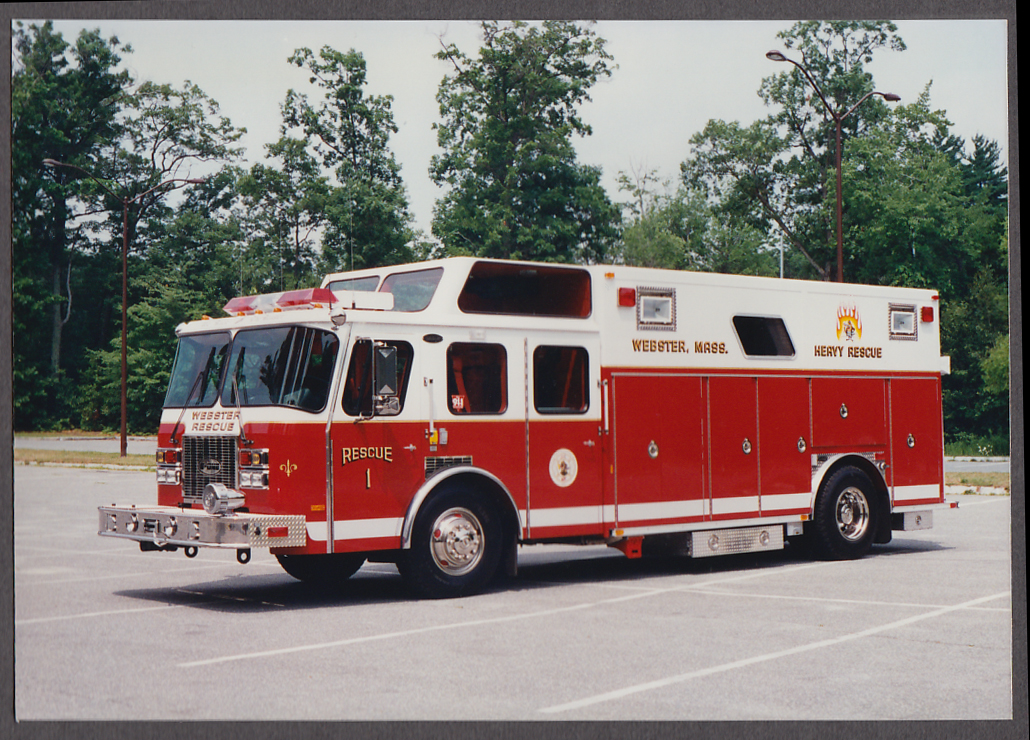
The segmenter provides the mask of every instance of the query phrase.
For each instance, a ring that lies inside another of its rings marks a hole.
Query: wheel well
[[[876,522],[876,531],[874,542],[884,544],[891,541],[891,513],[889,492],[883,474],[877,466],[867,458],[861,455],[846,455],[837,459],[826,469],[821,478],[819,488],[820,493],[824,483],[839,469],[846,466],[854,467],[864,472],[876,491],[876,503],[878,511]]]
[[[514,538],[517,542],[521,537],[521,527],[517,512],[509,493],[496,481],[488,477],[470,471],[456,474],[446,481],[465,485],[480,492],[489,499],[500,516],[503,524],[506,538]]]
[[[511,495],[501,483],[490,475],[473,469],[454,472],[448,475],[446,471],[431,479],[416,495],[407,514],[402,539],[402,547],[406,549],[410,541],[409,533],[412,525],[419,512],[439,492],[455,485],[463,486],[475,490],[488,500],[500,517],[506,543],[513,547],[521,538],[522,528],[516,505]]]

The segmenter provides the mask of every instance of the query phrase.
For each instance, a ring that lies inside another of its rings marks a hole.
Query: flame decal
[[[853,341],[862,337],[862,325],[858,310],[854,304],[848,305],[842,305],[838,308],[837,315],[837,336],[838,340],[845,339],[849,341]]]

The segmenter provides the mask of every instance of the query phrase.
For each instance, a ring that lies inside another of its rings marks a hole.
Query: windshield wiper
[[[236,376],[234,373],[231,377],[232,381],[233,393],[236,402],[237,418],[240,428],[240,442],[244,445],[252,445],[254,442],[246,437],[244,429],[244,424],[242,418],[242,413],[239,390]]]
[[[205,377],[212,363],[216,348],[212,347],[207,361],[198,374],[188,395],[184,402],[182,411],[173,429],[169,440],[171,444],[177,444],[176,434],[191,400],[200,385],[201,380]]]

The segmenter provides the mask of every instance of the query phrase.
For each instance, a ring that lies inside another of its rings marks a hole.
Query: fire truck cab
[[[633,557],[654,553],[697,557],[780,549],[789,538],[804,537],[822,558],[857,558],[898,530],[927,529],[944,501],[941,378],[950,364],[940,353],[938,296],[928,290],[824,283],[614,266],[577,266],[464,258],[327,275],[320,288],[232,299],[224,315],[183,324],[160,424],[157,458],[157,507],[101,506],[99,535],[137,540],[143,550],[232,548],[244,563],[253,547],[268,547],[290,575],[327,585],[349,577],[367,560],[394,562],[416,593],[428,597],[458,596],[482,590],[500,570],[514,575],[520,543],[606,543]]]

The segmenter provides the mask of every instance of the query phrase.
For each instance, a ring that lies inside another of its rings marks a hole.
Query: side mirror
[[[390,416],[397,415],[401,412],[400,400],[398,396],[399,384],[396,347],[379,344],[374,347],[374,413],[378,416]]]
[[[376,345],[374,356],[374,387],[376,396],[396,396],[398,392],[397,348],[385,345]]]

